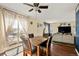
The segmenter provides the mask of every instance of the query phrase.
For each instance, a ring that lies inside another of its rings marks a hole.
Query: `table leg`
[[[37,46],[37,56],[40,56],[40,48],[41,47]]]

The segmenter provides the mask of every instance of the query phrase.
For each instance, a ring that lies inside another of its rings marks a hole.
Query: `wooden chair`
[[[43,36],[44,37],[46,38],[50,35],[48,33],[44,33]]]
[[[34,34],[32,33],[27,35],[30,37],[28,38],[34,38]]]
[[[42,48],[42,51],[46,51],[45,52],[48,57],[50,51],[51,45],[52,36],[50,36],[46,39],[48,40],[46,41],[41,44],[40,45],[41,50]]]
[[[32,56],[36,51],[36,47],[32,46],[29,38],[19,37],[22,39],[23,43],[23,56],[28,56],[28,55]]]
[[[53,34],[50,33],[43,33],[43,37],[47,38]]]

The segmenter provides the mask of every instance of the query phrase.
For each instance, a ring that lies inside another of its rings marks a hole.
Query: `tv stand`
[[[57,33],[53,35],[52,41],[62,42],[63,43],[67,43],[74,44],[74,36],[70,33],[67,34],[63,33],[65,34],[59,33]]]

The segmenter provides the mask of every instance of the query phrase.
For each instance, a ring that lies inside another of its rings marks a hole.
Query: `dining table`
[[[33,46],[36,46],[37,50],[37,56],[40,56],[40,44],[46,41],[48,39],[42,36],[37,36],[33,38],[31,38],[31,42]]]

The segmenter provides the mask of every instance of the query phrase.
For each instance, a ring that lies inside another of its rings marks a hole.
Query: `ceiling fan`
[[[25,5],[29,5],[27,6],[34,7],[27,11],[29,11],[30,12],[34,10],[38,12],[39,13],[41,13],[41,10],[39,9],[48,9],[48,6],[40,6],[39,3],[33,3],[33,5],[26,3],[23,4]]]

